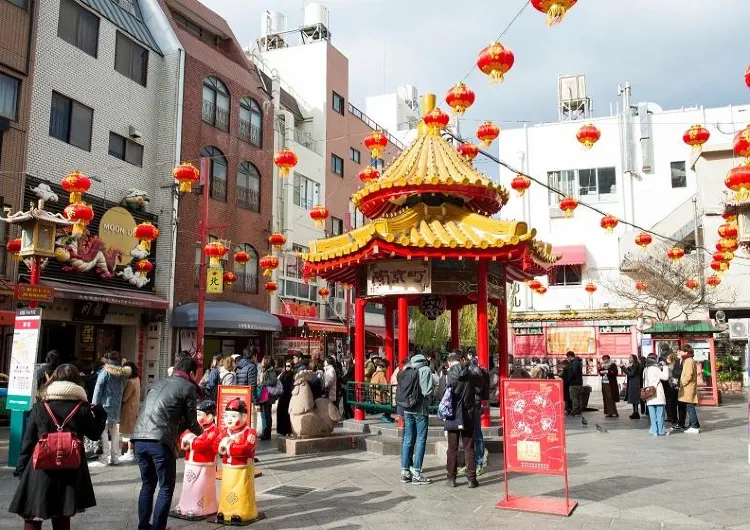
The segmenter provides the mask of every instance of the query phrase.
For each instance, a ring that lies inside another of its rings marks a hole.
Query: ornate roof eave
[[[52,223],[63,226],[69,226],[75,223],[73,223],[58,213],[53,213],[39,208],[33,207],[26,211],[19,211],[9,215],[5,218],[0,217],[0,221],[10,224],[21,224],[31,220],[38,220]]]
[[[509,315],[509,322],[537,322],[560,321],[587,320],[600,320],[604,319],[613,320],[634,320],[640,317],[639,311],[632,309],[624,309],[604,308],[606,309],[588,310],[572,310],[537,312],[514,312]]]

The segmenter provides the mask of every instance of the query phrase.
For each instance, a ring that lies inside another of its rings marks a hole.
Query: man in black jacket
[[[238,360],[236,370],[235,385],[242,386],[249,386],[256,389],[258,383],[257,378],[258,373],[257,366],[257,351],[248,347],[243,352],[243,357]]]
[[[181,352],[176,360],[172,375],[159,381],[147,395],[142,414],[138,419],[130,440],[134,442],[136,460],[140,469],[142,484],[138,502],[139,529],[165,530],[170,508],[176,480],[176,465],[178,440],[185,428],[199,436],[203,430],[197,419],[196,405],[200,391],[193,379],[197,371],[197,363],[188,352]],[[157,482],[160,486],[155,506],[152,505]]]
[[[447,433],[448,443],[446,469],[447,473],[447,487],[455,487],[457,471],[457,456],[459,436],[463,442],[467,476],[469,488],[479,487],[476,477],[476,461],[473,438],[474,428],[474,422],[480,420],[478,410],[476,406],[476,388],[481,385],[481,381],[477,381],[466,366],[466,359],[461,353],[451,353],[448,357],[449,368],[446,378],[446,383],[451,389],[451,395],[453,415],[445,420],[445,429]]]
[[[569,383],[569,389],[571,404],[571,415],[574,416],[580,415],[582,411],[581,400],[581,394],[583,385],[582,360],[571,351],[567,351],[566,357],[570,364]]]
[[[480,366],[478,362],[478,357],[475,350],[469,353],[469,361],[467,365],[476,385],[475,400],[476,412],[476,420],[474,423],[474,432],[473,437],[477,472],[477,476],[482,474],[486,465],[484,440],[481,426],[482,402],[488,402],[490,397],[490,377],[489,372]]]

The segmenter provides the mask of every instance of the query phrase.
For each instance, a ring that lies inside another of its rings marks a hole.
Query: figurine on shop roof
[[[226,406],[223,418],[223,428],[214,443],[214,448],[222,458],[222,479],[216,523],[235,526],[243,526],[263,517],[258,512],[255,500],[254,477],[253,467],[257,434],[249,425],[247,404],[238,398],[230,401]]]
[[[185,465],[182,492],[179,502],[171,516],[192,521],[197,520],[202,520],[217,513],[218,507],[216,492],[216,451],[215,446],[218,442],[221,430],[215,425],[216,403],[207,399],[197,405],[197,418],[204,430],[202,434],[198,436],[187,430],[180,436],[179,447],[185,451]]]

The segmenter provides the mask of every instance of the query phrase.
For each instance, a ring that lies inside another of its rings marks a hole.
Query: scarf
[[[182,378],[188,381],[195,387],[196,391],[196,396],[199,401],[203,399],[203,392],[199,385],[191,378],[189,374],[183,371],[175,369],[172,373],[172,376]]]
[[[83,401],[88,402],[86,392],[84,388],[72,382],[64,381],[53,381],[44,389],[42,391],[44,401],[52,401],[56,400],[71,401]]]
[[[684,361],[685,359],[693,357],[693,354],[685,352],[681,355],[681,359]]]
[[[608,370],[612,365],[614,361],[611,360],[604,362],[601,363],[601,370]]]

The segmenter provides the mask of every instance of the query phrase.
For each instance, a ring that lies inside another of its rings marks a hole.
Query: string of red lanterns
[[[568,218],[572,217],[575,210],[578,207],[579,203],[575,198],[568,196],[562,199],[559,204],[559,208],[563,211],[565,217]]]
[[[194,166],[189,162],[184,162],[173,170],[173,177],[179,184],[179,193],[192,193],[192,184],[199,182],[200,176],[200,170]]]
[[[220,261],[227,252],[227,249],[223,242],[219,241],[213,241],[206,244],[204,248],[204,252],[207,257],[209,257],[209,268],[216,268],[220,266]]]
[[[82,194],[90,190],[91,182],[90,178],[78,171],[74,171],[62,178],[61,185],[64,190],[70,194],[69,203],[78,203],[82,202]]]
[[[263,270],[263,276],[271,276],[274,270],[276,270],[279,264],[279,259],[275,256],[271,254],[262,257],[259,261],[259,265]]]
[[[679,262],[684,256],[686,252],[682,248],[678,247],[671,247],[667,253],[667,257],[675,264]]]

